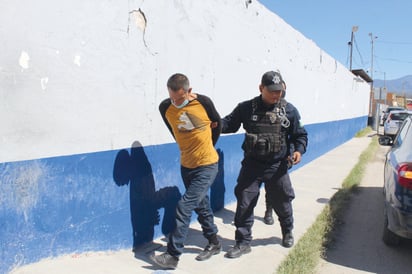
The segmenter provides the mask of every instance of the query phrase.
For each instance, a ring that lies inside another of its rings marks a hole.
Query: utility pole
[[[386,103],[387,92],[386,85],[386,72],[382,72],[384,73],[384,87],[385,101],[385,105]]]
[[[352,28],[351,37],[351,41],[349,42],[350,48],[350,71],[352,71],[352,59],[353,47],[354,35],[354,31],[355,33],[358,29],[358,26],[353,26]]]
[[[371,38],[371,70],[370,70],[372,82],[371,85],[372,92],[373,90],[373,67],[374,51],[374,40],[378,38],[377,36],[373,36],[372,32],[371,34],[370,32],[369,35]]]
[[[373,82],[374,84],[373,73],[374,68],[373,70],[374,44],[374,39],[378,38],[377,36],[373,36],[372,32],[371,34],[370,32],[369,35],[371,38],[371,67],[370,72],[372,81],[371,84],[369,110],[369,117],[372,117],[373,105],[374,91]],[[379,124],[378,120],[373,123],[372,121],[372,127],[377,130],[378,133],[379,131],[379,127],[376,125],[380,125]]]

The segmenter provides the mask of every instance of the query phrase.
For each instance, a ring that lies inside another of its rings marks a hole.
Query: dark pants
[[[168,253],[178,258],[182,253],[184,245],[188,232],[193,210],[197,213],[199,222],[201,225],[204,237],[208,239],[217,234],[218,230],[214,222],[213,212],[210,205],[210,200],[208,194],[210,188],[214,181],[218,171],[218,163],[199,167],[192,169],[181,167],[181,174],[186,190],[177,205],[176,212],[176,228],[169,236],[169,240],[167,248]]]
[[[270,198],[269,197],[267,186],[266,182],[264,185],[265,189],[265,199],[266,211],[272,212],[273,208],[269,201]]]
[[[260,192],[260,188],[263,182],[266,184],[268,202],[272,205],[278,217],[283,234],[291,232],[293,228],[293,216],[292,201],[295,196],[288,172],[287,162],[280,162],[270,166],[261,166],[257,165],[251,161],[243,160],[240,172],[235,189],[235,195],[237,199],[237,206],[235,216],[235,224],[236,228],[235,237],[236,242],[242,244],[249,244],[252,239],[252,228],[254,221],[254,209],[258,200]]]

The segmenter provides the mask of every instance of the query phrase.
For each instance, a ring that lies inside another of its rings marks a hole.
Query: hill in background
[[[373,84],[374,88],[384,87],[386,86],[387,91],[390,92],[400,95],[404,95],[405,93],[405,96],[411,98],[412,96],[412,75],[408,75],[397,79],[391,80],[387,80],[375,79]]]

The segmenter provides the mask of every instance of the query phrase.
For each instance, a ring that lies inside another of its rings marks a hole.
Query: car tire
[[[388,218],[386,212],[384,215],[384,221],[383,234],[382,239],[385,244],[389,246],[396,246],[400,244],[401,238],[397,235],[388,229]]]

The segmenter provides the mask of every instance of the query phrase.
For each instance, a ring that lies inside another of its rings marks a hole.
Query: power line
[[[390,44],[405,45],[412,45],[412,42],[404,42],[388,41],[380,40],[376,42],[379,42],[377,43]]]
[[[412,63],[412,61],[402,60],[394,58],[391,58],[379,57],[375,55],[375,57],[379,58],[381,60],[390,61],[400,63],[410,63],[408,64]]]
[[[356,38],[354,38],[354,42],[356,47],[356,49],[359,55],[361,62],[362,66],[364,66],[365,62],[364,64],[363,58],[358,46]]]

